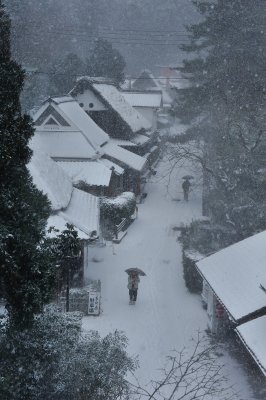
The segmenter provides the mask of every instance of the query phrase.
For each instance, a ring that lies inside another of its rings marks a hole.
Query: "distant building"
[[[156,137],[156,133],[152,125],[152,122],[147,119],[132,106],[124,97],[122,91],[117,88],[110,79],[104,78],[98,78],[84,77],[79,79],[75,87],[70,93],[77,101],[86,113],[93,119],[95,123],[113,139],[127,140],[128,144],[124,143],[123,147],[140,155],[144,156],[154,144]]]
[[[32,140],[32,145],[39,148],[60,164],[60,165],[70,176],[74,185],[93,194],[100,195],[114,196],[125,190],[133,190],[137,195],[140,190],[140,180],[147,163],[147,159],[136,154],[122,147],[121,143],[110,139],[109,135],[102,130],[77,103],[73,97],[67,96],[50,98],[44,102],[42,106],[34,116],[34,121],[36,129],[35,134]],[[126,141],[132,146],[137,145]]]

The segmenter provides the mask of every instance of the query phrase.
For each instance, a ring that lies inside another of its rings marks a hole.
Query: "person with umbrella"
[[[129,304],[135,304],[135,303],[137,299],[138,289],[138,285],[140,281],[139,275],[145,276],[146,275],[143,271],[138,268],[130,268],[125,271],[128,273],[128,284],[127,286],[129,290],[129,297],[130,301]]]
[[[184,195],[184,200],[187,201],[188,201],[188,197],[189,191],[191,185],[190,180],[191,179],[194,177],[187,175],[182,178],[183,180],[184,178],[184,181],[182,185],[182,187]]]

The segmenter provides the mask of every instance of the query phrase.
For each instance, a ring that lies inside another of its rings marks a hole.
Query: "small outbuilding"
[[[266,350],[265,346],[266,324],[266,291],[265,287],[266,277],[266,231],[263,231],[225,248],[197,262],[196,266],[203,279],[203,301],[207,304],[208,321],[208,325],[211,332],[215,334],[224,333],[225,328],[234,329],[244,346],[265,376],[266,374]]]

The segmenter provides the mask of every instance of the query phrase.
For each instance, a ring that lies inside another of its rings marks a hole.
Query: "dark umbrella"
[[[135,267],[136,268],[129,268],[125,270],[125,272],[129,273],[127,274],[136,273],[141,276],[146,276],[145,272],[143,271],[139,268]]]
[[[194,176],[190,175],[186,175],[182,177],[182,179],[189,180],[190,179],[194,179]]]

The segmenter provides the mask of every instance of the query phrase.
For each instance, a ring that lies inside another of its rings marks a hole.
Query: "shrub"
[[[189,256],[188,252],[184,251],[183,252],[183,274],[186,286],[190,292],[195,293],[201,293],[202,289],[202,278],[198,272],[195,265],[198,260],[193,258]]]
[[[119,224],[123,218],[129,218],[134,213],[136,206],[136,199],[134,193],[130,192],[123,192],[122,194],[113,199],[104,198],[101,203],[101,218],[111,221],[114,224]]]
[[[136,360],[128,356],[126,351],[127,339],[123,333],[116,331],[103,338],[96,332],[81,333],[81,313],[70,313],[62,314],[50,307],[42,314],[36,315],[31,330],[11,330],[5,322],[0,328],[0,352],[1,356],[0,371],[0,398],[7,400],[81,400],[85,399],[104,400],[114,400],[127,395],[129,388],[129,384],[126,379],[127,374],[134,371],[137,366]]]
[[[235,232],[229,228],[221,225],[213,224],[208,220],[202,219],[204,220],[195,220],[190,225],[183,228],[180,239],[183,249],[183,274],[186,286],[191,293],[200,293],[202,290],[202,279],[196,268],[196,262],[208,255],[209,255],[233,243],[235,238]]]

